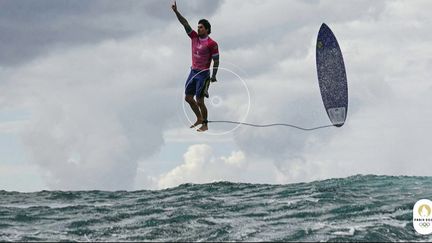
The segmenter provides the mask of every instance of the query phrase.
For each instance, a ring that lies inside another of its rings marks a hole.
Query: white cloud
[[[31,164],[13,164],[4,163],[7,161],[3,161],[0,164],[0,180],[1,190],[14,191],[22,191],[29,192],[49,189],[44,182],[41,173],[40,169],[36,166]]]
[[[183,119],[178,124],[184,125],[181,127],[177,127],[173,129],[166,129],[163,135],[165,143],[207,143],[216,142],[218,143],[231,142],[232,138],[230,136],[218,135],[212,135],[208,133],[196,133],[194,129],[187,129],[191,125],[184,120],[187,118],[181,117]],[[210,123],[211,130],[214,126]]]
[[[24,127],[28,125],[28,122],[26,121],[7,121],[5,122],[0,122],[0,134],[16,134],[20,132]]]
[[[130,0],[126,1],[104,0],[98,0],[79,2],[75,2],[44,0],[33,2],[1,1],[0,21],[5,24],[0,27],[5,38],[0,38],[0,65],[13,66],[20,65],[54,50],[62,50],[72,48],[86,44],[91,45],[108,39],[123,40],[140,34],[144,32],[149,35],[157,34],[159,29],[164,29],[166,25],[177,21],[171,9],[172,0],[152,0],[140,1]],[[178,2],[179,9],[187,15],[205,14],[210,15],[216,11],[222,1],[207,1],[190,0]]]
[[[197,144],[189,147],[187,152],[184,155],[184,162],[170,171],[161,175],[158,180],[158,188],[164,188],[177,186],[184,183],[210,183],[216,181],[250,182],[261,182],[274,183],[273,178],[275,171],[273,167],[260,162],[249,162],[245,155],[242,151],[232,151],[229,156],[215,156],[213,149],[209,145],[203,144]]]
[[[238,32],[242,33],[240,40],[241,46],[228,50],[227,58],[233,58],[238,65],[245,64],[246,70],[253,69],[260,70],[247,82],[251,90],[257,91],[253,97],[253,106],[247,121],[259,123],[286,122],[308,127],[325,124],[328,120],[322,107],[316,80],[314,45],[317,29],[322,21],[329,23],[338,38],[343,50],[348,73],[350,98],[349,114],[347,123],[343,129],[317,131],[312,133],[300,132],[285,128],[257,129],[247,128],[237,131],[235,138],[240,148],[249,156],[256,156],[262,159],[270,159],[283,173],[285,181],[307,180],[360,173],[387,173],[391,174],[408,173],[406,167],[415,160],[411,153],[420,154],[423,159],[427,156],[425,146],[413,145],[417,141],[423,141],[422,136],[412,130],[428,130],[430,117],[427,106],[430,102],[426,90],[430,90],[431,85],[429,81],[431,49],[423,43],[431,38],[423,22],[410,14],[416,12],[412,9],[421,8],[420,16],[430,3],[422,1],[404,11],[404,1],[394,1],[369,4],[365,1],[356,2],[355,9],[348,3],[320,2],[319,4],[287,3],[294,12],[287,16],[278,13],[285,10],[282,3],[270,2],[262,3],[270,6],[254,9],[265,13],[267,8],[273,10],[269,17],[250,22],[249,29],[239,28],[247,23],[228,25],[238,31],[228,31],[220,34],[227,35],[235,33],[230,42],[235,43]],[[244,3],[241,13],[231,12],[240,20],[249,20],[261,14],[246,11],[251,5]],[[255,38],[254,33],[269,31],[275,35],[265,35],[261,38]],[[405,147],[397,155],[393,155],[395,143],[400,147]],[[336,152],[330,145],[338,144],[344,147]],[[228,2],[220,13],[229,14]],[[276,30],[278,23],[287,25],[282,30]],[[291,18],[298,19],[295,26],[289,23]],[[362,139],[358,142],[353,138],[360,134]],[[413,114],[405,117],[406,110],[410,110]],[[244,42],[241,38],[248,38],[249,42]],[[226,21],[233,18],[224,18],[218,18]],[[416,124],[409,129],[410,123]],[[356,153],[361,149],[364,153]]]
[[[159,179],[158,184],[159,188],[163,188],[176,186],[180,184],[187,183],[206,183],[214,181],[223,180],[221,176],[218,172],[213,170],[218,167],[223,165],[223,161],[216,159],[213,154],[212,149],[207,145],[204,144],[200,145],[192,145],[184,155],[184,163],[168,172]]]
[[[281,127],[264,129],[246,128],[236,131],[234,138],[246,156],[264,160],[270,160],[280,172],[277,181],[287,182],[304,181],[362,173],[385,174],[430,174],[432,171],[424,168],[429,156],[427,147],[432,146],[422,133],[431,129],[432,119],[428,106],[432,100],[428,94],[432,85],[427,77],[431,76],[431,49],[424,41],[432,39],[423,19],[418,18],[412,14],[417,8],[423,17],[431,19],[422,13],[432,3],[424,1],[420,1],[404,10],[406,3],[402,1],[381,2],[368,7],[367,1],[358,1],[355,9],[342,3],[338,8],[334,2],[321,2],[317,5],[307,4],[293,5],[294,9],[302,7],[306,8],[285,18],[279,18],[278,11],[282,11],[283,7],[272,2],[265,3],[275,10],[269,18],[277,22],[287,23],[287,27],[275,33],[275,37],[251,38],[256,46],[261,45],[257,50],[256,62],[250,56],[245,62],[246,66],[253,67],[254,63],[263,63],[264,59],[270,63],[261,69],[261,73],[249,80],[250,89],[257,91],[253,99],[253,105],[248,121],[262,123],[285,122],[307,127],[317,126],[329,123],[321,102],[316,80],[314,45],[317,30],[322,21],[328,22],[338,38],[344,54],[348,77],[350,98],[347,124],[342,129],[329,129],[307,133]],[[319,17],[307,16],[295,29],[288,21],[291,16],[322,12]],[[258,24],[256,31],[279,26],[266,19],[253,21]],[[305,51],[295,52],[298,48]],[[244,10],[249,7],[245,3]],[[246,32],[242,35],[250,37]]]
[[[158,152],[163,143],[163,130],[169,124],[175,124],[175,114],[179,112],[178,105],[183,103],[182,92],[190,61],[190,54],[187,50],[190,44],[188,38],[170,9],[171,2],[166,1],[162,8],[162,2],[149,3],[157,11],[150,14],[157,18],[169,14],[170,18],[162,21],[148,21],[141,19],[146,25],[143,34],[126,35],[121,38],[114,34],[111,38],[103,38],[95,32],[95,42],[82,41],[62,48],[55,46],[41,55],[30,58],[22,64],[1,69],[0,107],[27,111],[30,115],[23,128],[18,131],[14,128],[15,124],[3,124],[4,132],[18,132],[23,140],[28,157],[41,168],[48,185],[52,189],[102,189],[106,190],[133,189],[138,161]],[[180,4],[185,12],[193,12],[198,8],[212,14],[219,3],[202,6],[201,2]],[[114,10],[114,15],[123,22],[135,18],[128,13]],[[105,18],[110,15],[102,13],[96,17]],[[62,23],[69,24],[66,16]],[[63,41],[55,38],[54,43]]]
[[[149,184],[157,182],[157,187],[167,187],[189,182],[201,183],[219,180],[278,183],[304,181],[362,173],[428,175],[428,148],[432,145],[427,136],[432,125],[431,103],[432,49],[429,45],[432,35],[429,29],[431,1],[370,1],[227,1],[219,2],[199,13],[200,3],[179,3],[192,26],[205,14],[212,24],[212,36],[219,44],[221,52],[221,66],[234,69],[246,82],[250,92],[251,104],[246,122],[265,123],[284,122],[307,127],[317,126],[329,123],[320,98],[315,69],[315,44],[317,31],[322,22],[329,24],[339,40],[346,63],[350,97],[347,123],[340,129],[333,128],[306,133],[288,128],[265,128],[261,129],[242,127],[223,135],[218,134],[231,129],[231,125],[211,124],[208,134],[194,134],[188,129],[182,106],[183,87],[190,63],[190,42],[168,6],[152,6],[156,19],[140,35],[136,33],[125,38],[103,38],[99,34],[97,42],[79,42],[62,50],[55,48],[24,65],[0,69],[0,108],[26,110],[32,118],[22,123],[2,123],[0,131],[14,133],[26,127],[22,135],[33,159],[48,175],[49,186],[56,189],[131,189],[138,166],[138,162],[158,152],[164,143],[190,143],[183,164],[166,173],[149,175]],[[240,81],[230,74],[220,71],[218,82],[210,87],[210,95],[221,97],[218,105],[207,101],[210,120],[242,120],[248,104],[246,92]],[[231,155],[217,155],[206,143],[216,146],[228,142],[238,144]],[[128,22],[123,12],[115,12],[118,19]],[[169,12],[171,20],[163,19]],[[186,105],[186,114],[191,111]]]
[[[48,183],[52,189],[132,189],[137,167],[137,160],[155,153],[163,143],[162,131],[173,113],[175,96],[170,89],[163,88],[173,86],[177,82],[174,75],[166,72],[168,60],[172,60],[172,52],[165,43],[160,43],[162,47],[155,51],[161,50],[161,55],[144,55],[154,48],[154,42],[161,42],[144,36],[140,38],[133,38],[122,41],[109,40],[96,45],[79,47],[52,54],[9,72],[5,88],[13,91],[5,94],[6,100],[29,110],[32,115],[28,125],[23,132],[22,136],[33,161],[49,172]],[[170,62],[174,67],[176,62]]]
[[[221,157],[221,160],[227,165],[240,167],[238,168],[242,168],[245,163],[245,155],[240,151],[234,151],[236,152],[232,152],[231,156],[227,157]]]

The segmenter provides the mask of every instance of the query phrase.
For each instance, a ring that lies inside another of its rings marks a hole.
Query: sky
[[[259,128],[211,123],[208,133],[199,133],[188,127],[194,117],[183,96],[185,82],[190,70],[191,60],[190,40],[171,9],[172,1],[55,0],[22,1],[0,0],[0,169],[0,190],[29,192],[43,190],[154,190],[172,187],[185,183],[207,183],[217,181],[280,184],[303,182],[361,174],[432,176],[431,162],[432,100],[432,34],[430,30],[432,2],[428,0],[362,0],[346,1],[340,0],[198,1],[177,0],[178,9],[194,29],[199,19],[206,18],[212,25],[211,37],[218,43],[220,54],[219,81],[210,85],[210,98],[206,100],[210,120],[231,120],[262,124],[273,123],[288,123],[304,127],[313,127],[330,124],[323,106],[318,85],[315,62],[316,35],[322,23],[326,23],[336,35],[344,57],[348,81],[349,105],[346,125],[307,132],[286,127]]]

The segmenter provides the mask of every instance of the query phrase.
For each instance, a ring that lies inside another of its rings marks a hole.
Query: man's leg
[[[197,126],[200,124],[202,124],[203,120],[204,120],[202,115],[200,111],[200,109],[196,101],[194,100],[193,95],[186,95],[185,99],[188,104],[189,102],[189,104],[191,108],[195,114],[197,118],[197,121],[189,128],[192,128]]]
[[[207,109],[204,102],[204,97],[199,97],[201,98],[197,98],[197,103],[199,108],[201,112],[202,118],[203,118],[202,125],[198,130],[198,131],[202,132],[208,130],[207,117]]]

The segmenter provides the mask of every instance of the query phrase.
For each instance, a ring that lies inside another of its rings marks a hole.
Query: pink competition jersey
[[[198,34],[193,30],[188,34],[191,39],[192,43],[192,69],[203,70],[210,68],[210,65],[212,57],[217,57],[219,56],[217,43],[209,37],[203,39],[199,38]]]

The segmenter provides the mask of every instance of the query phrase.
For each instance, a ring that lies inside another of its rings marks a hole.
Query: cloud
[[[51,189],[133,189],[138,160],[157,152],[163,142],[162,131],[175,112],[175,104],[179,102],[176,98],[175,89],[164,89],[171,86],[176,87],[178,81],[171,74],[161,75],[166,72],[163,64],[172,58],[173,52],[166,43],[159,43],[161,48],[154,48],[153,41],[159,41],[146,37],[115,41],[111,40],[92,46],[71,48],[63,52],[57,52],[47,57],[41,58],[19,68],[9,70],[3,87],[11,92],[3,92],[5,104],[12,103],[17,107],[29,110],[31,117],[21,135],[26,145],[29,157],[47,172],[45,176]],[[153,56],[147,55],[150,51],[154,54],[160,54]]]
[[[23,127],[25,127],[29,123],[25,121],[7,121],[5,122],[0,122],[0,134],[15,134],[21,131]]]
[[[190,51],[178,52],[185,47],[189,48],[189,40],[170,8],[172,1],[101,1],[81,2],[59,1],[41,1],[29,3],[1,2],[1,16],[5,35],[0,40],[3,44],[0,59],[1,94],[0,110],[15,109],[29,114],[18,131],[10,125],[2,126],[9,132],[20,133],[29,159],[41,167],[48,186],[52,189],[74,190],[85,189],[102,189],[106,190],[133,189],[138,161],[146,158],[157,152],[164,142],[163,137],[164,128],[175,119],[181,95],[190,59]],[[200,1],[178,2],[179,8],[185,16],[199,12],[211,16],[221,2],[217,1],[207,4]]]
[[[225,181],[242,182],[257,183],[261,182],[274,183],[273,177],[275,173],[275,171],[273,167],[261,162],[249,162],[248,159],[242,151],[232,151],[230,155],[226,156],[219,156],[215,155],[213,148],[206,144],[196,144],[190,146],[185,154],[183,163],[174,168],[168,172],[161,175],[157,179],[157,187],[161,189],[164,188],[177,186],[184,183],[209,183],[217,181]]]
[[[10,1],[1,1],[0,6],[0,29],[2,33],[0,40],[0,66],[13,66],[22,64],[39,56],[57,50],[63,50],[71,47],[83,45],[91,45],[109,39],[120,40],[144,33],[157,35],[158,31],[165,28],[165,26],[177,21],[170,8],[173,1],[166,0],[162,1],[156,0],[138,1],[140,0],[110,1],[99,0],[87,1],[46,0],[28,2]],[[205,2],[199,1],[179,1],[179,8],[183,13],[193,15],[200,13],[211,16],[222,2],[218,1]]]
[[[203,144],[200,145],[192,145],[184,155],[184,163],[161,176],[158,182],[159,188],[173,187],[185,183],[207,183],[215,181],[231,179],[229,175],[223,174],[220,172],[229,170],[223,167],[231,167],[236,170],[237,166],[231,166],[231,164],[241,165],[244,159],[244,155],[240,152],[234,153],[230,158],[215,158],[212,150],[210,146]],[[230,160],[230,164],[226,162]],[[230,173],[232,178],[234,176]]]
[[[432,39],[423,22],[412,15],[418,7],[421,16],[429,3],[423,1],[405,11],[404,1],[391,1],[368,7],[366,2],[356,2],[357,8],[348,10],[349,6],[330,8],[320,18],[308,17],[306,22],[299,26],[310,26],[311,21],[316,20],[315,24],[317,29],[321,21],[329,17],[331,27],[338,38],[344,54],[348,75],[350,99],[347,124],[342,129],[328,129],[307,133],[285,128],[256,129],[244,128],[236,132],[234,137],[240,148],[247,156],[270,160],[280,172],[279,180],[287,182],[310,180],[350,175],[359,173],[406,174],[430,174],[430,170],[419,170],[425,166],[429,144],[420,131],[431,130],[431,117],[426,104],[431,104],[431,98],[426,92],[431,86],[426,77],[431,75],[430,48],[425,45],[424,40]],[[285,56],[273,52],[261,51],[258,58],[272,61],[261,70],[266,70],[248,81],[251,89],[261,91],[253,97],[254,103],[248,121],[259,123],[286,122],[308,127],[323,125],[328,123],[326,116],[321,103],[316,81],[314,46],[316,32],[309,28],[309,34],[298,37],[306,48],[297,54],[293,52]],[[285,50],[289,48],[278,37],[267,42],[260,50],[267,50],[270,45],[277,50]],[[311,13],[325,8],[326,2],[311,7]],[[296,36],[290,24],[282,34]],[[288,43],[293,43],[294,47],[288,49],[297,50],[295,40],[291,39]],[[336,14],[343,10],[350,14]],[[298,11],[302,14],[306,11]]]
[[[323,108],[316,78],[315,61],[315,44],[317,31],[322,22],[329,24],[339,40],[346,64],[350,97],[347,123],[340,129],[332,128],[309,132],[298,131],[290,128],[255,128],[241,127],[227,134],[218,134],[233,129],[231,125],[211,124],[210,131],[220,135],[188,135],[183,128],[187,126],[182,107],[182,92],[190,61],[190,42],[170,9],[171,1],[94,1],[88,2],[48,1],[28,2],[2,1],[0,11],[2,35],[0,39],[0,109],[24,110],[31,117],[20,124],[2,123],[0,131],[20,131],[30,157],[44,170],[51,189],[131,189],[139,162],[159,152],[164,143],[179,143],[191,145],[182,164],[161,176],[152,174],[157,186],[166,187],[188,182],[202,183],[217,180],[281,183],[310,180],[364,173],[403,174],[431,174],[425,165],[430,145],[426,131],[431,129],[432,115],[429,111],[431,85],[430,80],[432,66],[430,42],[432,35],[429,29],[431,1],[418,1],[409,4],[404,1],[365,1],[356,2],[334,1],[177,1],[179,9],[192,26],[201,18],[208,18],[212,24],[212,37],[220,44],[221,66],[232,69],[243,78],[250,92],[251,104],[246,121],[260,124],[282,122],[308,127],[324,125],[329,122]],[[241,81],[231,73],[220,71],[217,83],[210,87],[210,97],[220,97],[217,105],[208,100],[209,118],[213,120],[242,120],[248,108],[248,96]],[[233,154],[218,156],[207,143],[223,143],[234,140],[238,147],[232,148]]]
[[[0,178],[0,183],[2,186],[2,190],[13,191],[21,191],[28,192],[44,190],[48,189],[40,175],[40,169],[36,165],[28,164],[9,164],[4,160],[0,165],[0,174],[2,175]],[[30,177],[33,180],[29,180]]]
[[[232,1],[224,3],[214,18],[214,36],[221,46],[221,63],[230,63],[239,67],[247,72],[245,80],[251,92],[252,106],[246,121],[261,124],[281,122],[308,127],[324,125],[329,123],[323,107],[316,79],[315,60],[315,44],[317,31],[322,22],[327,22],[338,37],[347,67],[350,99],[347,124],[341,129],[332,128],[310,132],[305,132],[283,127],[261,129],[242,127],[230,134],[249,163],[267,162],[267,166],[276,170],[267,173],[273,178],[266,181],[273,183],[287,183],[345,176],[361,173],[384,174],[430,174],[429,170],[422,170],[430,143],[424,141],[421,131],[429,130],[432,117],[427,106],[431,101],[427,93],[432,89],[428,78],[431,68],[430,49],[424,41],[431,38],[424,23],[413,16],[415,9],[427,9],[428,2],[422,1],[414,7],[408,6],[402,1],[384,1],[377,3],[369,1],[357,1],[354,7],[344,2],[311,2],[293,1],[288,3],[274,2],[256,3]],[[226,110],[219,112],[220,107],[211,107],[210,112],[212,119],[225,118],[239,119],[239,114],[231,115]],[[220,90],[210,88],[223,98],[242,95],[242,91]],[[169,185],[188,182],[187,177]],[[175,172],[188,171],[185,167],[177,167]],[[224,26],[223,31],[218,31],[217,26]],[[255,19],[263,14],[267,18]],[[207,178],[217,178],[208,173]],[[225,79],[220,79],[221,88]],[[216,129],[221,125],[211,124]],[[420,16],[427,16],[420,10]],[[292,12],[287,16],[286,9]]]

